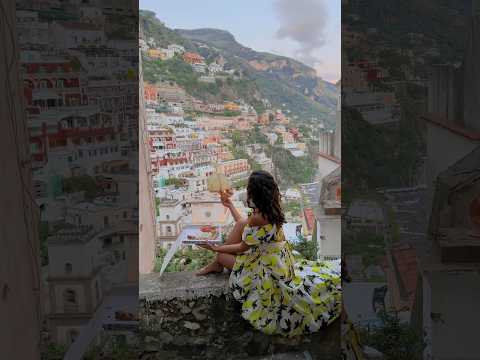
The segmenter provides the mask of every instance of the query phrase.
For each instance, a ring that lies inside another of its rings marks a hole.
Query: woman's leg
[[[232,270],[233,267],[235,263],[235,255],[223,253],[218,253],[215,261],[224,267],[230,270]]]
[[[224,266],[225,267],[230,270],[232,269],[235,262],[235,255],[219,253],[216,257],[216,260],[198,271],[196,275],[205,275],[214,272],[218,273],[222,271]],[[224,244],[233,244],[241,242],[243,230],[247,223],[247,220],[243,220],[235,223],[234,227],[226,240]]]

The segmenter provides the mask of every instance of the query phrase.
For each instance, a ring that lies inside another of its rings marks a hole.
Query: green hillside
[[[235,70],[236,77],[226,76],[212,84],[206,84],[198,81],[200,75],[195,73],[187,66],[183,66],[180,59],[162,61],[143,58],[144,80],[154,82],[163,80],[174,81],[184,87],[188,93],[198,98],[209,101],[237,100],[241,98],[261,112],[265,111],[261,99],[267,99],[274,108],[284,109],[293,118],[302,123],[324,121],[333,127],[336,104],[336,90],[335,86],[318,78],[313,69],[293,59],[262,52],[257,52],[238,43],[232,35],[226,31],[214,29],[174,30],[168,28],[150,11],[140,10],[140,22],[146,39],[154,38],[157,46],[166,46],[171,43],[181,44],[188,50],[197,52],[206,58],[208,64],[220,55],[226,60],[226,68]]]

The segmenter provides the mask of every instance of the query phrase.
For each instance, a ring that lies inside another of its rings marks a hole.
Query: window
[[[169,220],[170,219],[170,215],[167,214],[166,216],[166,220]]]
[[[112,239],[110,238],[105,238],[103,241],[103,247],[107,247],[111,245],[112,243]]]
[[[166,227],[167,233],[171,233],[172,231],[172,227],[170,226],[168,226]]]
[[[64,312],[77,312],[78,308],[77,295],[75,291],[71,289],[66,289],[63,293],[63,300]]]
[[[108,216],[105,216],[104,219],[104,227],[108,227],[109,225],[109,220]]]
[[[78,331],[74,329],[72,329],[68,331],[68,341],[71,343],[73,343],[78,336]]]
[[[123,218],[126,219],[128,215],[127,211],[124,211],[123,214]]]
[[[71,274],[72,270],[72,264],[70,263],[66,263],[65,266],[65,270],[66,274]]]

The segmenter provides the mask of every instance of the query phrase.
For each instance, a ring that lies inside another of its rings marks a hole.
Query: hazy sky
[[[189,29],[206,27],[226,30],[233,34],[238,42],[257,51],[264,51],[295,58],[315,68],[320,77],[328,81],[335,82],[340,78],[341,46],[341,29],[340,0],[182,0],[140,0],[140,8],[154,11],[159,19],[169,27]]]

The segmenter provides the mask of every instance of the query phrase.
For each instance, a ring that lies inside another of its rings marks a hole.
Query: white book
[[[211,243],[218,244],[222,243],[221,235],[222,227],[217,225],[217,237],[214,239],[196,239],[204,234],[200,230],[201,226],[186,226],[178,237],[175,242],[168,251],[164,259],[160,272],[160,276],[162,275],[171,260],[176,252],[180,249],[181,245],[201,245],[206,243],[207,241]],[[189,235],[197,237],[195,239],[188,239]]]

